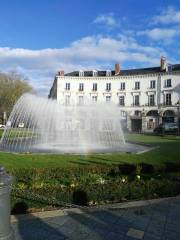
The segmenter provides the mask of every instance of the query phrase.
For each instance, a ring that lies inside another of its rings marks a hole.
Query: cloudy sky
[[[0,0],[0,70],[5,72],[15,70],[27,76],[38,94],[46,96],[52,84],[55,73],[59,70],[63,69],[67,72],[82,69],[114,69],[114,63],[119,62],[123,69],[140,67],[155,66],[159,65],[159,59],[161,55],[166,56],[169,63],[180,63],[180,0],[114,0],[33,0],[29,1],[19,0]]]

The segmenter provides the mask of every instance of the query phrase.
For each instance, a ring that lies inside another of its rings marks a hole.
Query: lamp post
[[[11,176],[7,174],[4,168],[0,166],[0,240],[13,240],[14,238],[13,231],[10,224],[10,192],[11,188],[12,178]]]

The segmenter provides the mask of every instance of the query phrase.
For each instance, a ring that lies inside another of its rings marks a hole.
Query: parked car
[[[178,133],[178,124],[176,123],[161,123],[163,124],[159,124],[154,130],[155,133]]]
[[[5,127],[5,125],[1,124],[0,125],[0,129],[4,129]]]
[[[18,126],[18,128],[24,128],[24,123],[19,123]]]

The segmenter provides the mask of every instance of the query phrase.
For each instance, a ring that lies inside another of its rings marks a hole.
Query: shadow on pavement
[[[83,226],[89,229],[92,234],[90,239],[95,239],[110,240],[118,239],[120,240],[126,238],[126,235],[128,230],[131,225],[131,223],[127,220],[121,216],[118,216],[114,214],[109,212],[110,211],[100,210],[102,211],[89,212],[85,214],[80,214],[72,213],[74,212],[69,213],[69,217],[78,222]]]
[[[30,215],[30,219],[22,220],[22,215],[18,214],[19,213],[23,214],[27,213],[28,206],[23,201],[16,204],[15,205],[12,211],[13,214],[17,214],[14,216],[16,217],[18,221],[13,227],[15,231],[16,240],[52,240],[50,239],[57,240],[62,240],[67,238],[64,234],[60,232],[57,224],[57,229],[44,221],[43,220],[32,215]]]

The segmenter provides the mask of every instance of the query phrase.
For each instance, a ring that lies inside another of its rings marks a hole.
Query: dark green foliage
[[[119,164],[118,168],[119,166],[119,172],[124,175],[133,174],[136,170],[136,165],[132,164]]]
[[[180,163],[175,163],[177,164],[170,162],[166,162],[165,165],[165,172],[180,172]]]
[[[149,174],[154,172],[155,170],[153,165],[152,164],[142,163],[140,165],[141,169],[141,173],[146,174],[146,173]]]
[[[20,201],[16,203],[15,203],[12,209],[12,214],[23,214],[27,213],[28,207],[28,206],[24,201]]]
[[[142,163],[137,166],[130,167],[132,173],[127,175],[122,175],[117,167],[118,166],[111,167],[97,166],[81,167],[65,169],[60,168],[24,169],[18,169],[11,171],[11,172],[15,178],[12,194],[13,206],[18,202],[25,201],[29,208],[39,208],[50,205],[53,206],[66,206],[66,204],[86,205],[91,204],[102,204],[112,202],[118,202],[126,200],[143,199],[147,199],[160,197],[173,196],[180,194],[180,182],[170,179],[169,180],[162,174],[160,179],[159,177],[159,173],[136,175],[138,171],[143,170]],[[20,204],[15,207],[13,211],[19,212],[23,212],[23,208]],[[129,164],[127,167],[123,168],[129,171]],[[149,165],[145,171],[149,172]]]
[[[85,191],[81,189],[78,189],[74,191],[73,194],[73,203],[77,205],[86,206],[88,205],[88,197],[86,191]]]

